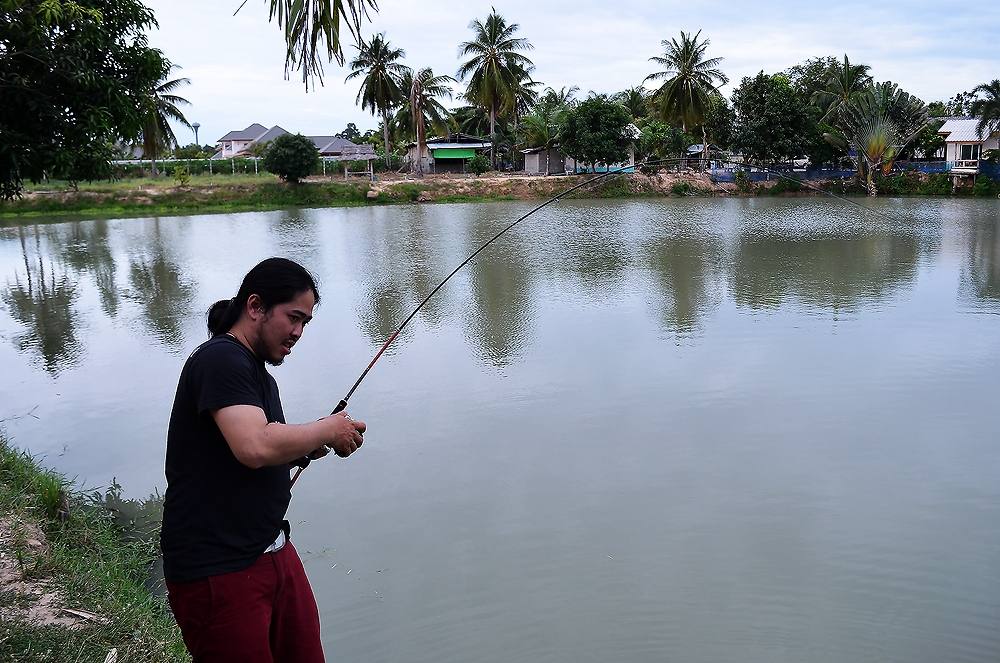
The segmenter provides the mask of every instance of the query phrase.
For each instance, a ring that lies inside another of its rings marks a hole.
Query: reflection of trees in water
[[[165,241],[161,234],[158,220],[154,220],[153,233],[142,249],[130,256],[129,279],[131,287],[129,298],[139,303],[143,310],[146,325],[154,336],[163,344],[175,350],[183,347],[182,325],[190,313],[190,308],[194,295],[194,287],[183,278],[179,268],[169,257]]]
[[[37,225],[34,229],[35,254],[29,258],[25,229],[18,227],[25,269],[24,279],[15,271],[14,283],[8,282],[3,298],[14,318],[27,328],[27,332],[15,340],[20,351],[25,352],[31,350],[40,353],[44,369],[55,376],[62,368],[75,365],[82,351],[82,346],[77,336],[78,317],[73,305],[77,295],[76,284],[66,272],[59,272],[51,261],[47,270],[40,249]]]
[[[977,299],[1000,300],[1000,233],[995,219],[984,223],[976,223],[969,233],[969,245],[968,268],[962,272],[963,288]]]
[[[577,208],[571,208],[560,223],[559,240],[553,243],[553,247],[560,255],[549,256],[547,260],[555,260],[581,282],[584,287],[601,294],[612,296],[615,291],[614,284],[620,282],[630,262],[630,254],[622,239],[623,219],[628,219],[626,206],[626,213],[616,213],[614,218],[608,218],[609,210],[601,206],[577,217]]]
[[[447,273],[431,274],[432,265],[439,265],[442,248],[429,233],[425,210],[418,208],[411,211],[414,217],[383,222],[373,220],[362,227],[360,247],[352,247],[348,254],[360,257],[357,263],[360,281],[369,285],[364,296],[358,303],[358,316],[362,332],[375,343],[382,344],[404,319],[431,291]],[[434,327],[440,322],[446,293],[437,293],[420,312],[419,318]]]
[[[524,242],[514,236],[505,236],[505,242],[497,241],[472,264],[470,273],[474,310],[466,316],[466,335],[480,348],[483,357],[498,366],[508,365],[527,342],[532,321],[531,299],[532,269]],[[472,252],[493,235],[497,229],[477,227],[470,238],[468,253]]]
[[[661,238],[647,246],[647,258],[661,294],[660,313],[665,329],[679,336],[687,336],[701,332],[704,316],[718,306],[721,296],[719,283],[721,269],[719,264],[721,251],[718,239],[700,232],[694,236],[686,234]]]
[[[268,227],[276,242],[277,249],[274,255],[288,258],[300,263],[313,272],[318,269],[317,264],[319,244],[316,232],[316,221],[313,212],[305,210],[284,210],[279,212],[277,220],[271,222]]]
[[[740,238],[733,258],[730,277],[733,298],[738,305],[754,308],[778,308],[787,297],[795,297],[805,304],[833,311],[854,310],[868,302],[872,302],[885,298],[896,288],[912,282],[917,272],[917,262],[920,256],[919,240],[909,235],[871,236],[791,239],[786,237],[755,238],[744,235]]]
[[[97,287],[101,303],[101,308],[108,317],[116,317],[120,306],[120,298],[115,279],[117,268],[108,240],[108,225],[106,220],[84,222],[76,222],[69,224],[69,235],[58,239],[59,243],[63,245],[62,256],[65,262],[79,272],[87,272],[91,274]]]

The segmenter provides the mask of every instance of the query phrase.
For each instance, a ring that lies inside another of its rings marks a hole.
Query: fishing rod
[[[605,171],[546,200],[518,218],[491,237],[446,276],[418,305],[402,322],[383,344],[346,394],[332,411],[331,415],[337,414],[346,409],[350,399],[371,370],[387,349],[430,299],[459,271],[495,241],[533,214],[575,192],[616,174],[649,166],[688,161],[684,156],[671,158],[653,159]],[[781,172],[755,163],[746,161],[740,164],[733,162],[723,162],[741,167],[745,164],[762,171],[770,173],[782,178],[857,206],[877,215],[877,211],[872,208]],[[305,468],[310,464],[311,460],[307,455],[291,463],[298,467],[291,481],[290,487],[294,485]]]

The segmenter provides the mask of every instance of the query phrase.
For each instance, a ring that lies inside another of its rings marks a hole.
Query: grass
[[[118,661],[189,661],[183,642],[163,599],[154,597],[147,587],[150,565],[157,555],[155,524],[159,520],[140,508],[141,517],[123,518],[120,490],[114,487],[104,495],[76,493],[63,477],[41,468],[31,456],[13,448],[0,436],[0,518],[14,528],[15,536],[7,541],[5,553],[16,559],[22,579],[43,579],[64,597],[60,605],[97,614],[101,620],[82,621],[78,627],[44,625],[9,615],[0,620],[0,660],[25,663],[39,661],[103,661],[112,647],[118,650]],[[44,548],[32,547],[18,532],[32,531],[36,527],[44,533],[48,545]],[[0,606],[18,606],[30,599],[9,590],[0,596]]]
[[[177,186],[177,182],[171,175],[156,178],[148,177],[126,178],[113,181],[78,182],[77,191],[84,192],[107,193],[128,191],[138,189],[169,189]],[[239,174],[191,175],[187,187],[201,187],[247,185],[280,182],[277,177],[269,173],[255,174]],[[62,180],[50,180],[45,182],[35,183],[25,182],[25,192],[70,192],[74,191],[69,182]]]

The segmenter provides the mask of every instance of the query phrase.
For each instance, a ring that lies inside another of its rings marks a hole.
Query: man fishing
[[[269,663],[273,661],[323,662],[319,617],[313,593],[292,542],[285,515],[290,499],[290,464],[303,458],[318,459],[332,451],[345,458],[361,446],[366,425],[342,412],[308,424],[286,425],[275,380],[268,373],[264,364],[280,365],[301,336],[320,299],[316,283],[307,270],[291,260],[270,257],[249,270],[234,299],[216,302],[208,312],[208,325],[212,338],[195,349],[182,369],[169,423],[165,468],[167,481],[161,540],[170,605],[195,663],[213,662]]]

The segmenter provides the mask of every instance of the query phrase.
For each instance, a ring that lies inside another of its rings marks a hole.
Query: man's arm
[[[289,425],[276,422],[268,423],[264,412],[261,408],[251,405],[233,405],[212,411],[212,415],[237,460],[251,469],[285,464],[325,447],[330,447],[341,457],[347,457],[362,444],[366,424],[348,418],[344,412],[306,424]]]

